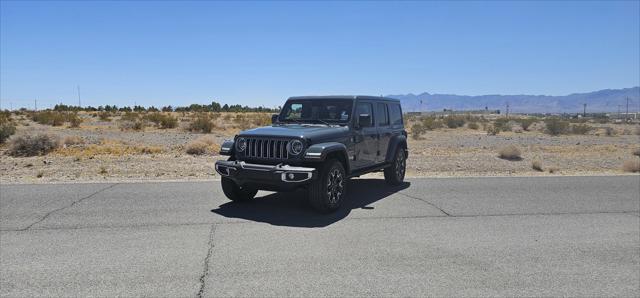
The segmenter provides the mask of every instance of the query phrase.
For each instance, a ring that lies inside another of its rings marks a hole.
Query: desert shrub
[[[186,153],[192,155],[214,154],[219,151],[219,146],[216,141],[216,140],[210,137],[201,137],[192,142],[188,143],[185,148]]]
[[[139,120],[133,121],[126,120],[124,121],[120,121],[118,125],[119,127],[122,131],[129,130],[137,130],[135,131],[143,130],[146,126],[144,121]]]
[[[16,137],[12,139],[8,153],[9,155],[18,157],[19,156],[29,156],[44,155],[48,153],[57,148],[58,148],[59,144],[58,137],[44,134],[40,134],[34,136],[28,135]]]
[[[515,122],[518,122],[524,131],[529,131],[529,127],[534,123],[537,121],[534,119],[526,118],[522,118],[524,119],[519,119]]]
[[[494,128],[494,130],[505,132],[511,131],[512,127],[509,119],[503,118],[498,118],[500,119],[496,119],[493,124]]]
[[[543,172],[544,170],[542,164],[542,162],[538,160],[534,160],[532,163],[532,169],[537,170],[535,171]]]
[[[479,129],[479,125],[475,122],[472,122],[468,123],[467,127],[470,129],[476,130]]]
[[[2,123],[0,125],[0,144],[5,143],[11,135],[15,134],[16,130],[16,128],[13,124],[13,123],[6,121],[8,122]]]
[[[614,136],[615,134],[615,130],[611,127],[605,127],[605,135],[608,136]]]
[[[567,133],[567,132],[569,128],[569,122],[565,121],[555,118],[550,118],[552,119],[548,119],[545,121],[546,127],[546,133],[550,134],[551,135],[558,135]]]
[[[486,131],[488,135],[496,135],[500,133],[501,129],[495,126],[496,125],[489,124],[485,126],[485,131]]]
[[[411,128],[411,135],[414,140],[416,140],[420,139],[421,135],[426,132],[425,126],[419,123],[415,123]]]
[[[178,119],[170,115],[163,115],[163,116],[160,121],[160,128],[164,129],[168,129],[177,127],[178,123]]]
[[[639,156],[640,158],[640,148],[637,148],[632,151],[632,155]]]
[[[83,119],[76,114],[78,113],[76,113],[69,114],[68,119],[68,120],[70,124],[70,127],[74,128],[78,128],[83,121]]]
[[[110,122],[111,120],[111,116],[112,116],[110,112],[106,112],[106,111],[104,112],[100,112],[98,115],[100,120],[103,121]]]
[[[557,167],[549,167],[548,170],[548,172],[552,174],[558,172],[559,170],[559,168]]]
[[[121,120],[126,121],[135,121],[139,119],[139,113],[135,112],[126,112],[125,114],[121,116]]]
[[[210,116],[206,114],[199,114],[190,124],[188,128],[190,132],[191,131],[195,131],[198,132],[209,133],[213,130],[214,126],[214,124]]]
[[[271,124],[271,119],[270,115],[261,113],[262,114],[257,114],[254,119],[253,122],[255,125],[256,126],[266,126]]]
[[[635,159],[633,160],[627,160],[623,162],[623,170],[626,172],[631,172],[633,173],[640,172],[640,159]]]
[[[63,125],[67,117],[63,113],[54,111],[43,111],[39,112],[34,112],[31,116],[33,121],[43,125],[59,126]]]
[[[464,126],[465,122],[465,121],[464,117],[450,115],[444,118],[445,125],[449,128],[458,128]]]
[[[425,130],[432,130],[436,129],[441,128],[443,124],[442,123],[440,120],[435,117],[431,116],[430,116],[422,119],[422,125]]]
[[[66,136],[63,141],[63,144],[66,146],[71,146],[84,144],[85,142],[83,138],[79,136]]]
[[[508,146],[501,148],[498,153],[498,156],[503,159],[510,160],[521,160],[521,151],[514,145],[508,145]]]
[[[640,126],[638,127],[636,127],[634,134],[637,135],[639,135],[640,137]]]
[[[571,133],[574,134],[579,134],[583,135],[586,134],[592,130],[592,127],[586,124],[573,124],[575,125],[571,125]]]

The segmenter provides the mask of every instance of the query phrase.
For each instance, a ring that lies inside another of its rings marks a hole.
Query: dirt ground
[[[75,136],[82,143],[63,146],[44,156],[26,157],[13,157],[6,154],[9,144],[0,145],[0,183],[92,182],[99,181],[190,180],[209,180],[218,178],[213,167],[216,160],[226,158],[217,154],[191,155],[185,152],[188,144],[204,137],[217,144],[237,133],[242,127],[233,125],[231,121],[220,118],[212,133],[205,134],[187,131],[183,122],[176,128],[166,130],[148,126],[144,131],[124,130],[119,128],[117,119],[107,122],[83,114],[84,121],[78,129],[65,126],[40,125],[21,116],[18,121],[16,136],[43,133],[56,136],[63,142],[67,138]],[[594,124],[597,129],[585,135],[571,135],[551,136],[539,131],[505,132],[490,136],[484,131],[465,128],[452,129],[444,128],[428,131],[418,140],[409,137],[408,177],[495,176],[563,175],[623,175],[622,165],[624,161],[639,159],[631,153],[640,146],[640,136],[634,134],[639,125],[607,125],[615,128],[614,136],[606,136],[603,125]],[[498,150],[509,145],[516,145],[522,153],[520,160],[506,160],[498,157]],[[542,165],[542,171],[533,169],[532,164],[535,160]]]

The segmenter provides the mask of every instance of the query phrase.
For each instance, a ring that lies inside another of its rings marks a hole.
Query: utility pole
[[[77,85],[78,101],[78,105],[79,107],[83,106],[81,104],[80,89],[79,85]]]
[[[34,99],[34,111],[37,111],[37,99]]]
[[[506,104],[506,117],[508,120],[509,116],[509,108],[510,106],[508,101]]]
[[[585,102],[583,105],[583,117],[586,117],[586,109],[587,105]]]
[[[628,121],[629,117],[629,99],[630,98],[626,97],[626,109],[625,122]]]
[[[621,106],[619,103],[618,108],[618,117],[616,118],[620,119],[621,117]]]

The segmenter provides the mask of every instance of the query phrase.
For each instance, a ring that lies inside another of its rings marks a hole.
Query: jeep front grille
[[[246,138],[246,148],[244,153],[246,157],[250,158],[263,159],[287,159],[289,156],[288,152],[287,147],[289,140],[270,139],[262,138]]]

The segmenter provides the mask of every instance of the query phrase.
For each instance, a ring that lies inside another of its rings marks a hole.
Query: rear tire
[[[318,177],[310,184],[309,191],[309,204],[315,209],[321,212],[326,213],[338,210],[345,197],[347,182],[346,172],[343,165],[338,160],[330,159],[323,164],[318,171]]]
[[[234,181],[225,177],[221,177],[221,185],[224,193],[226,197],[232,201],[239,202],[249,201],[254,198],[257,192],[257,189],[242,188],[237,185]]]
[[[384,169],[384,175],[386,183],[393,186],[397,186],[404,182],[403,181],[405,176],[406,168],[406,158],[405,149],[400,145],[396,150],[394,158],[392,161],[390,166]]]

